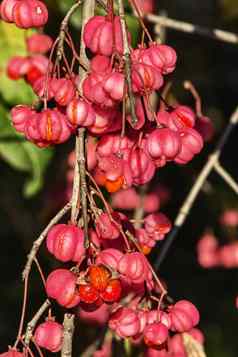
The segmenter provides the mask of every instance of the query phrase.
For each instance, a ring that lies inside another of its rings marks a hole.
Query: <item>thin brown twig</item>
[[[27,345],[28,346],[30,342],[36,325],[41,317],[50,306],[51,304],[51,302],[47,299],[42,305],[33,317],[32,319],[27,325],[26,331],[24,339],[25,345]]]
[[[215,171],[220,175],[227,184],[229,186],[230,186],[233,191],[237,194],[238,194],[238,185],[236,181],[233,178],[219,162],[220,161],[217,161],[214,167]]]
[[[77,134],[75,141],[75,157],[74,176],[73,182],[72,197],[71,220],[72,223],[76,225],[79,212],[79,199],[80,185],[80,181],[79,164],[78,166],[79,158],[79,138]]]
[[[24,291],[23,300],[21,316],[18,332],[17,337],[15,342],[14,347],[15,348],[21,339],[22,334],[23,330],[25,317],[26,311],[27,300],[28,290],[28,276],[27,276],[24,282]]]
[[[118,0],[119,9],[119,13],[122,30],[123,40],[123,52],[125,64],[125,73],[127,86],[130,105],[130,109],[132,120],[132,125],[136,125],[138,121],[138,119],[136,115],[135,106],[135,97],[133,93],[132,84],[131,72],[132,72],[131,64],[130,51],[128,39],[127,27],[126,23],[124,7],[123,2],[123,0]]]
[[[88,223],[88,214],[87,193],[87,186],[86,173],[85,142],[85,133],[86,129],[85,128],[81,128],[80,127],[78,136],[79,140],[79,152],[78,161],[80,181],[80,202],[81,206],[84,225],[84,241],[85,249],[89,247]]]
[[[45,239],[49,231],[55,224],[59,222],[64,215],[70,210],[71,206],[71,202],[69,202],[61,209],[49,223],[47,226],[40,235],[34,242],[30,252],[28,255],[27,261],[24,269],[22,275],[24,281],[28,276],[30,272],[32,264],[34,260],[41,245]]]
[[[185,22],[162,16],[153,14],[147,14],[146,19],[151,22],[159,25],[159,30],[163,26],[171,29],[183,32],[192,34],[196,34],[214,39],[220,41],[233,44],[238,44],[238,35],[230,32],[218,29],[211,29],[198,25],[196,25],[191,23]]]
[[[43,283],[43,284],[45,288],[46,282],[46,280],[41,267],[39,262],[37,258],[35,256],[34,261],[36,265],[38,270],[41,277],[41,279]]]
[[[66,314],[64,315],[63,330],[63,341],[61,353],[61,357],[71,357],[72,355],[72,345],[74,330],[74,323],[75,315],[71,314]]]
[[[71,7],[65,16],[61,24],[60,29],[58,47],[57,46],[56,62],[58,63],[61,61],[64,50],[64,43],[66,32],[66,28],[67,30],[69,20],[72,15],[82,3],[82,0],[79,0]]]

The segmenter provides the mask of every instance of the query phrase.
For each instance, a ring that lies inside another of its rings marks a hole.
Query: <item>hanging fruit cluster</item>
[[[74,173],[71,177],[74,211],[69,222],[56,224],[48,231],[46,242],[48,252],[65,265],[53,271],[48,275],[45,286],[47,296],[66,309],[79,308],[79,315],[87,316],[103,311],[108,315],[105,322],[119,339],[129,339],[132,343],[146,346],[146,356],[187,357],[182,334],[187,333],[203,344],[203,335],[196,328],[200,319],[198,310],[190,301],[182,300],[175,303],[168,298],[167,291],[146,257],[158,241],[163,240],[173,227],[169,218],[159,210],[160,204],[157,194],[152,192],[141,200],[135,189],[148,183],[154,178],[156,172],[169,163],[187,164],[201,151],[211,126],[208,118],[201,117],[190,108],[184,105],[170,106],[162,97],[163,105],[158,109],[153,107],[151,98],[155,93],[160,96],[167,75],[175,71],[177,58],[176,51],[168,45],[155,43],[150,37],[148,43],[144,41],[134,49],[130,48],[131,36],[128,30],[124,31],[124,20],[121,14],[114,11],[113,1],[108,1],[106,16],[92,16],[84,26],[82,37],[84,46],[91,52],[90,61],[86,61],[77,54],[72,38],[65,27],[55,42],[49,36],[39,33],[26,38],[28,55],[24,57],[14,56],[8,63],[7,73],[12,80],[25,79],[38,97],[39,102],[33,106],[18,105],[11,110],[12,126],[28,140],[42,148],[63,143],[73,136],[83,135],[87,155],[77,147],[74,156]],[[1,18],[5,21],[15,23],[19,28],[42,27],[47,22],[48,12],[44,4],[37,0],[4,0],[1,4]],[[46,322],[39,324],[34,333],[34,343],[52,352],[58,352],[62,349],[63,333],[62,325],[49,316]],[[136,209],[142,206],[144,213],[139,222],[135,222],[127,215],[114,209]],[[75,168],[79,163],[80,179],[80,197],[74,197],[77,190]],[[111,207],[104,197],[100,187],[104,188],[110,193],[114,193]],[[102,354],[95,352],[95,356],[111,356],[111,351],[108,344],[102,347]],[[62,37],[71,50],[71,57],[67,59],[62,47]],[[19,357],[24,354],[14,349],[10,349],[4,356]],[[82,70],[76,72],[77,62]]]

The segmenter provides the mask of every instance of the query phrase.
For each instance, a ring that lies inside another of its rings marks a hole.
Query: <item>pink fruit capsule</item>
[[[14,22],[13,12],[14,6],[20,1],[18,0],[3,0],[1,4],[0,5],[0,16],[3,21],[11,23],[12,22]]]
[[[59,304],[67,308],[72,308],[79,304],[80,300],[79,294],[76,288],[77,277],[70,271],[66,269],[57,269],[50,273],[47,279],[46,284],[46,289],[47,295],[51,298],[55,299]]]
[[[48,233],[46,242],[48,251],[53,254],[58,260],[65,262],[71,261],[80,262],[85,253],[84,242],[84,237],[83,230],[73,225],[59,224],[53,227]]]
[[[46,349],[52,352],[58,352],[61,350],[63,339],[63,329],[62,325],[54,321],[49,320],[39,325],[36,329],[34,335],[35,342],[36,342],[38,346]]]
[[[36,0],[22,0],[17,2],[13,9],[13,18],[15,23],[19,28],[23,28],[27,29],[33,27],[41,27],[45,25],[48,20],[48,11],[46,6],[42,1]]]
[[[26,39],[26,43],[28,52],[36,54],[44,54],[48,52],[51,48],[53,44],[53,41],[51,37],[47,35],[38,33],[32,35]]]
[[[96,115],[91,105],[85,101],[77,98],[75,98],[68,104],[67,109],[67,118],[71,125],[75,127],[80,126],[86,127],[91,126],[95,123],[96,117]]]

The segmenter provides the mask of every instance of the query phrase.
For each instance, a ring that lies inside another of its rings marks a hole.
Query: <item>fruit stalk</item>
[[[74,320],[75,316],[72,314],[65,314],[64,316],[63,329],[64,327],[63,336],[63,343],[61,353],[61,357],[71,357],[72,355],[72,345],[74,330]]]

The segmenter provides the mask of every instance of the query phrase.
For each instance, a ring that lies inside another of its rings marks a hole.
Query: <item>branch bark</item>
[[[71,357],[72,355],[72,346],[74,330],[74,323],[75,315],[71,314],[65,314],[64,316],[63,329],[64,327],[63,334],[63,343],[61,353],[61,357]]]
[[[51,303],[48,299],[42,304],[42,305],[36,313],[32,319],[27,325],[26,331],[24,339],[25,345],[28,346],[31,340],[33,333],[34,330],[37,323],[46,310],[50,307]]]
[[[214,151],[204,166],[199,174],[195,183],[190,191],[181,207],[175,220],[174,226],[172,230],[169,235],[168,235],[155,263],[155,269],[158,269],[167,255],[169,249],[177,235],[179,231],[185,222],[200,191],[208,177],[217,164],[218,161],[225,144],[234,128],[238,122],[238,106],[231,116],[229,122]]]
[[[158,32],[161,26],[175,30],[185,32],[185,33],[196,34],[214,39],[220,41],[228,43],[237,44],[238,44],[238,35],[234,33],[229,32],[218,29],[211,29],[190,23],[177,20],[162,16],[151,14],[146,15],[147,20],[153,23],[158,24]]]
[[[125,70],[126,80],[130,105],[131,116],[132,120],[132,125],[136,125],[138,121],[136,114],[135,107],[135,99],[132,88],[131,69],[132,71],[131,64],[130,51],[128,39],[127,28],[125,17],[125,13],[124,9],[123,0],[118,0],[119,12],[120,19],[122,30],[124,51],[123,52],[125,64]]]

